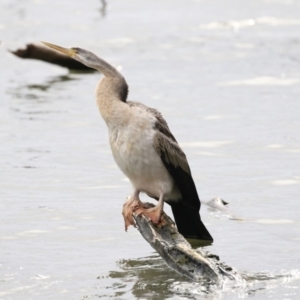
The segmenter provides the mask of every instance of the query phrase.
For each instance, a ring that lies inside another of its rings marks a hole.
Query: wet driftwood
[[[161,223],[157,226],[152,223],[148,218],[143,215],[137,215],[133,213],[138,229],[147,242],[159,253],[169,267],[181,274],[195,281],[209,280],[218,284],[225,277],[229,279],[235,279],[235,271],[231,268],[219,262],[218,256],[209,254],[204,251],[199,249],[195,250],[191,246],[183,236],[178,232],[174,222],[164,213],[163,214]],[[146,208],[154,206],[150,203],[145,203],[144,206]]]
[[[27,44],[24,49],[18,49],[14,51],[9,51],[13,54],[21,58],[26,59],[35,59],[58,65],[64,67],[74,70],[91,71],[96,71],[88,67],[70,57],[63,54],[40,45],[34,44]]]

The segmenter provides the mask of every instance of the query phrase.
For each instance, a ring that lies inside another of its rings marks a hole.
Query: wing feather
[[[170,165],[172,165],[175,169],[179,168],[181,169],[188,174],[191,174],[190,169],[187,161],[186,156],[176,141],[174,141],[169,138],[160,131],[158,131],[154,139],[154,147],[159,155],[161,157],[165,164]]]

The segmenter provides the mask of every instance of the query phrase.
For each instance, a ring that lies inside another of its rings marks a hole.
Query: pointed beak
[[[51,48],[64,54],[73,58],[76,56],[76,50],[72,48],[69,48],[71,49],[61,47],[47,42],[43,42],[42,40],[42,43],[50,48]]]

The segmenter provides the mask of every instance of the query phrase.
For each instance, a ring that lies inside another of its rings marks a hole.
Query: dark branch
[[[215,255],[210,255],[204,251],[199,249],[195,250],[191,246],[177,230],[174,222],[163,212],[163,214],[159,225],[154,225],[148,218],[143,215],[139,215],[133,214],[138,229],[147,242],[159,253],[169,267],[181,274],[193,280],[197,281],[208,280],[214,283],[220,283],[225,278],[233,280],[238,276],[237,272],[224,264],[219,262],[219,258]],[[144,203],[144,207],[147,208],[154,206],[152,203]]]

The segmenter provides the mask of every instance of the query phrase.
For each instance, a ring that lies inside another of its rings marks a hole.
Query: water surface
[[[299,1],[136,1],[109,1],[105,9],[97,0],[82,1],[11,0],[0,3],[0,69],[0,172],[1,176],[0,191],[0,299],[166,299],[228,299],[252,297],[258,299],[299,299],[300,204],[299,199],[300,177],[300,101],[300,42]],[[106,128],[97,110],[94,98],[94,88],[101,75],[78,73],[37,61],[18,59],[6,51],[43,40],[64,46],[77,46],[91,50],[121,69],[130,86],[129,98],[159,109],[167,120],[173,133],[187,154],[200,197],[205,202],[218,195],[230,203],[227,211],[213,211],[203,205],[201,209],[202,218],[216,241],[207,249],[248,277],[246,283],[227,284],[222,288],[207,287],[201,283],[193,283],[169,269],[133,227],[125,234],[121,211],[123,201],[131,192],[131,185],[114,163],[109,148]],[[232,220],[232,215],[244,220]]]

